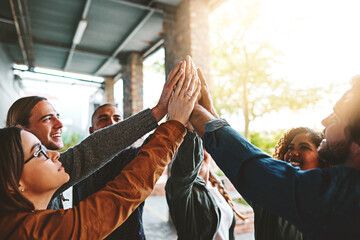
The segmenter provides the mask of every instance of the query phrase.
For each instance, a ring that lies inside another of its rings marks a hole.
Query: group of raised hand
[[[218,118],[213,106],[208,86],[200,68],[197,68],[190,56],[187,56],[185,60],[179,62],[179,63],[169,74],[165,84],[161,99],[158,104],[164,104],[165,100],[169,98],[167,109],[169,120],[176,120],[180,122],[184,125],[190,126],[193,125],[199,134],[203,133],[202,129],[197,129],[195,119],[191,117],[193,110],[198,111],[205,111],[210,115],[209,118]],[[189,122],[190,119],[191,125]]]

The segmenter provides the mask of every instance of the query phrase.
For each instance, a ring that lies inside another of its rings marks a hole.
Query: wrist
[[[156,121],[158,122],[166,115],[167,111],[157,105],[151,109],[151,111]]]
[[[200,105],[196,105],[194,108],[194,109],[190,118],[190,122],[193,126],[195,130],[201,138],[204,135],[205,131],[205,123],[217,117],[211,114],[211,113],[201,106]]]

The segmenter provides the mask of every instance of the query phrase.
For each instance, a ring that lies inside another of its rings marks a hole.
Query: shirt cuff
[[[213,119],[209,121],[208,121],[205,126],[205,133],[210,132],[212,132],[224,126],[230,126],[230,124],[224,119]]]

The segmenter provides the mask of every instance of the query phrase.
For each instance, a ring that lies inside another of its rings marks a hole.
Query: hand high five
[[[185,73],[186,74],[182,73],[179,81],[178,82],[173,94],[170,99],[168,107],[168,113],[170,120],[176,120],[180,122],[185,126],[188,121],[195,104],[201,88],[196,72],[192,70],[192,66],[190,69],[187,64]],[[188,59],[192,60],[189,56],[186,63],[188,63]]]

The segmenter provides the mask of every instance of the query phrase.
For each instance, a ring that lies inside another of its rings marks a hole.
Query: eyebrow
[[[108,115],[104,114],[100,115],[96,118],[99,119],[103,117],[108,117]]]
[[[30,152],[32,152],[36,147],[40,147],[40,143],[35,143],[37,144],[34,144],[32,148],[31,147]]]
[[[100,115],[96,118],[99,119],[103,117],[109,117],[109,115],[105,114],[101,114],[103,115]],[[113,117],[117,117],[121,118],[121,115],[117,114],[114,114]],[[111,115],[110,117],[112,117]]]
[[[303,142],[299,143],[300,146],[304,146],[305,145],[309,147],[311,147],[311,144],[310,144],[306,142]],[[291,146],[295,146],[295,144],[291,143],[287,146],[290,147]]]
[[[51,116],[49,117],[55,116],[55,114],[47,114],[43,116],[38,120],[40,121],[45,118]],[[61,114],[57,113],[56,112],[56,117],[59,117],[60,115]]]
[[[298,145],[305,145],[310,146],[312,145],[306,142],[302,142]]]

